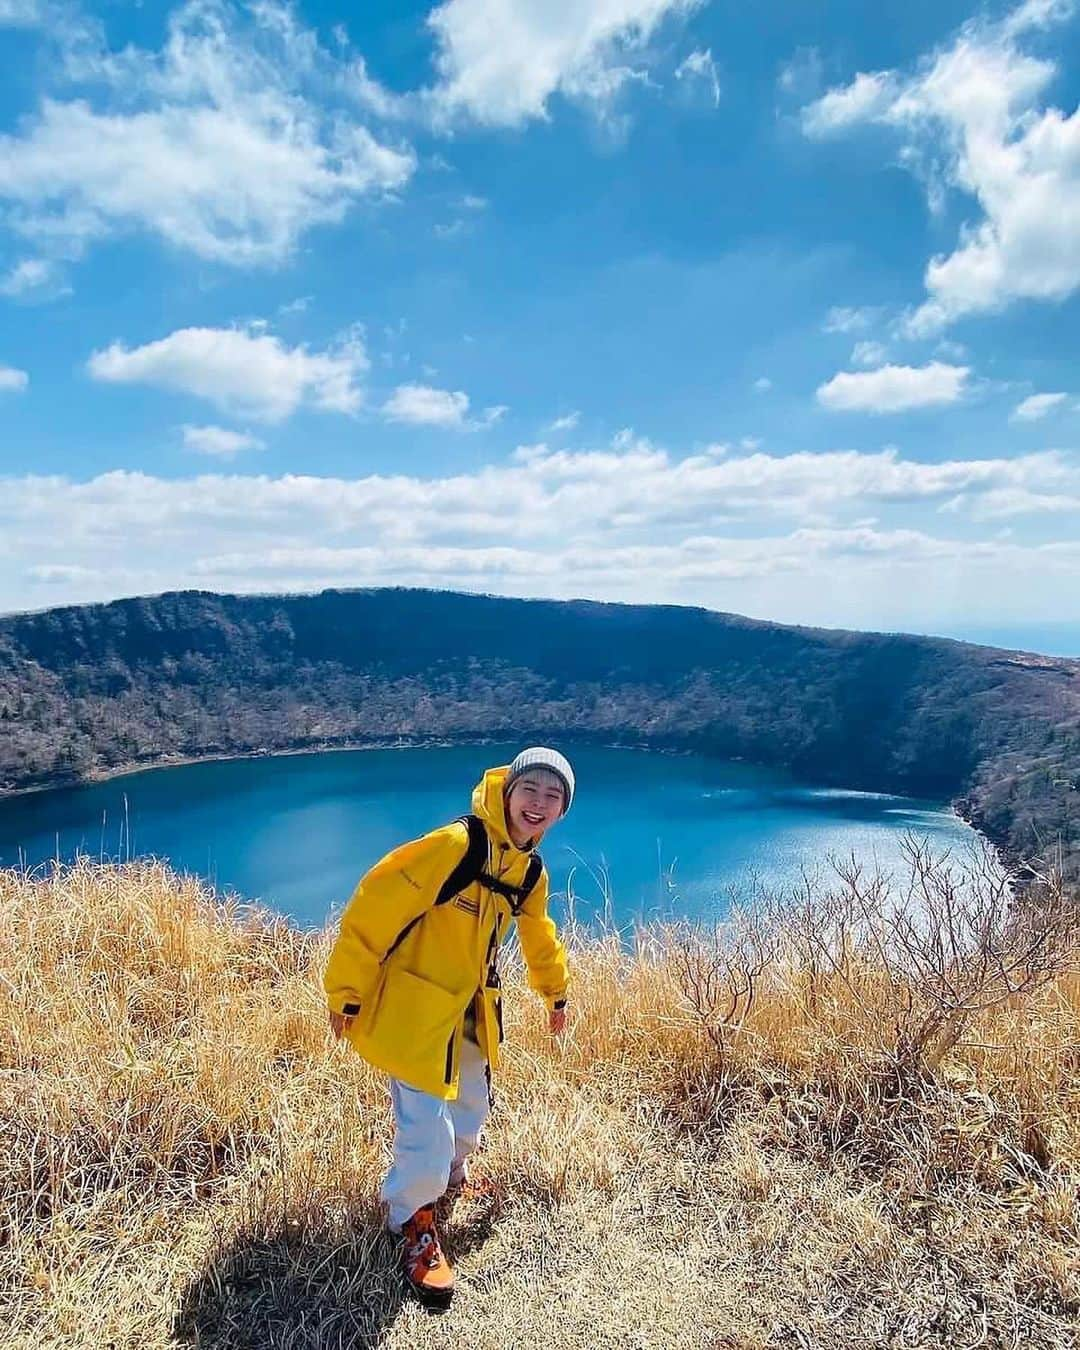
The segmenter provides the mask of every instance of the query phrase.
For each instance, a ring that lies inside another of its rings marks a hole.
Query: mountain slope
[[[231,596],[186,592],[0,618],[0,789],[11,790],[94,777],[121,767],[191,757],[400,740],[560,737],[703,751],[784,766],[823,783],[953,798],[1001,847],[1018,857],[1045,862],[1060,854],[1074,875],[1080,865],[1080,661],[984,648],[942,639],[786,627],[692,608],[519,600],[415,590],[367,590],[300,596]]]

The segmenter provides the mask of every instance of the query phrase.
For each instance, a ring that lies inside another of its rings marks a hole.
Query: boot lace
[[[441,1253],[439,1241],[433,1227],[429,1225],[421,1227],[418,1225],[414,1238],[407,1249],[407,1256],[410,1263],[419,1263],[424,1265],[429,1269],[435,1269],[441,1262]]]

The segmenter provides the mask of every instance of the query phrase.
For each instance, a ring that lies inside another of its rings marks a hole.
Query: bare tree
[[[755,907],[746,910],[734,909],[724,923],[716,928],[708,938],[690,931],[685,932],[676,949],[679,974],[683,991],[725,1068],[730,1053],[737,1043],[753,1007],[759,985],[777,959],[777,936],[764,910]]]
[[[899,882],[876,869],[868,870],[854,858],[830,859],[831,879],[821,883],[805,875],[799,885],[780,895],[761,890],[752,906],[737,911],[709,937],[687,935],[679,951],[682,990],[726,1067],[734,1045],[745,1028],[758,990],[765,980],[800,991],[806,1017],[813,1023],[828,1020],[860,1050],[874,1046],[904,1078],[932,1075],[980,1013],[1029,994],[1080,963],[1080,905],[1055,872],[1041,875],[1019,888],[988,849],[972,853],[962,865],[946,853],[934,856],[927,842],[910,835],[901,844],[907,875]]]

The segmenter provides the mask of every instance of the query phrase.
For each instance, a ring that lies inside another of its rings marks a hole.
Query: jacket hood
[[[510,836],[505,811],[505,787],[509,766],[505,765],[488,769],[474,789],[472,797],[472,812],[481,819],[498,842],[517,849]],[[534,847],[531,843],[518,852],[529,852]]]

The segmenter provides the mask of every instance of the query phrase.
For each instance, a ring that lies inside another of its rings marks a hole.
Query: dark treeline
[[[311,596],[240,597],[188,592],[0,618],[0,790],[89,779],[120,767],[191,757],[396,741],[561,738],[699,751],[786,767],[819,783],[950,798],[1011,856],[1045,864],[1063,858],[1071,876],[1080,873],[1080,661],[1004,651],[938,639],[785,627],[692,608],[517,600],[412,590],[330,591]]]

